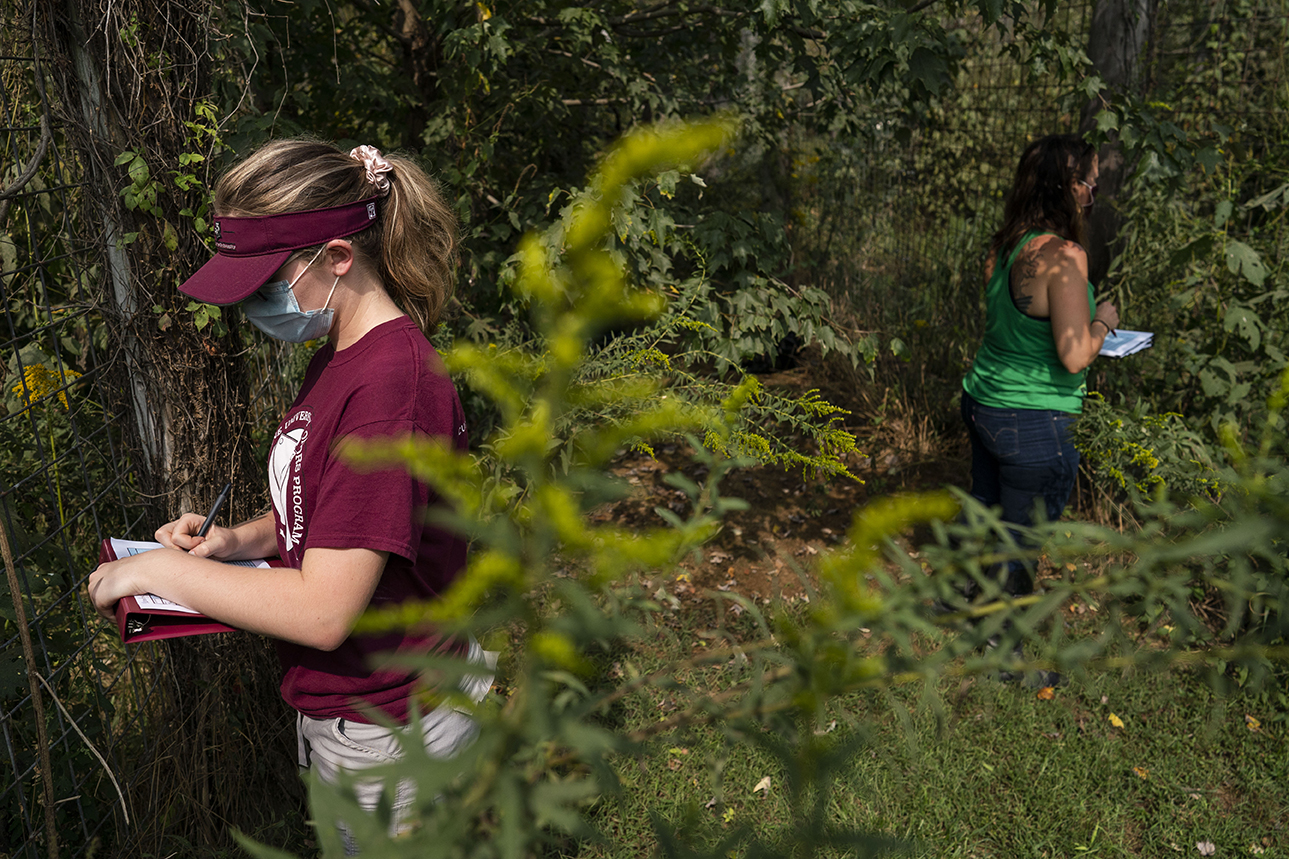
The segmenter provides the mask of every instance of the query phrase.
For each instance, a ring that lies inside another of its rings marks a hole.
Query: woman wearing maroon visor
[[[360,474],[335,455],[336,442],[346,438],[396,438],[410,433],[445,438],[464,450],[467,430],[458,395],[428,337],[449,295],[455,256],[455,220],[428,177],[412,162],[361,146],[347,154],[319,141],[289,140],[270,143],[230,170],[217,184],[214,201],[217,255],[180,288],[195,299],[214,304],[240,304],[248,319],[271,336],[293,342],[330,337],[310,362],[301,390],[276,430],[268,462],[272,513],[197,537],[204,517],[190,512],[157,530],[156,539],[177,552],[147,552],[100,566],[89,578],[89,592],[99,612],[110,619],[120,597],[149,592],[195,609],[225,623],[276,638],[284,672],[281,693],[296,711],[301,767],[314,767],[322,779],[390,760],[398,754],[397,736],[380,721],[406,725],[418,677],[405,671],[375,669],[379,655],[402,650],[452,652],[484,663],[478,644],[431,634],[350,635],[356,620],[367,608],[438,596],[465,566],[466,549],[462,539],[425,523],[424,508],[435,500],[427,488],[399,468]],[[422,725],[431,754],[449,756],[474,737],[471,718],[444,704],[424,717]],[[288,566],[266,570],[227,565],[217,561],[279,556]],[[374,809],[383,787],[379,782],[358,788],[363,805]],[[492,679],[485,669],[464,690],[477,702]],[[409,785],[398,785],[396,810],[412,802]]]

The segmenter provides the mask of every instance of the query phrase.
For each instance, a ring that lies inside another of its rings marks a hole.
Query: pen
[[[225,484],[212,506],[209,513],[196,535],[198,537],[205,537],[213,524],[216,516],[226,501],[231,490],[231,481]]]

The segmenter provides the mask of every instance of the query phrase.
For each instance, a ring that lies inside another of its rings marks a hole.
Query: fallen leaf
[[[1149,779],[1151,773],[1147,767],[1136,766],[1131,769],[1138,777],[1144,780]]]
[[[1114,713],[1109,713],[1108,720],[1113,727],[1121,729],[1125,727],[1123,720]]]
[[[768,792],[771,785],[771,778],[767,776],[761,779],[753,788],[753,792]]]
[[[1204,856],[1212,856],[1215,852],[1215,846],[1212,842],[1206,841],[1197,842],[1195,846],[1199,853]]]
[[[1054,699],[1054,687],[1043,687],[1037,691],[1036,698],[1040,700],[1050,700]]]
[[[1261,730],[1261,724],[1259,720],[1251,715],[1245,713],[1245,723],[1249,730],[1253,732],[1257,732]]]
[[[831,732],[837,727],[837,720],[831,720],[827,726],[814,730],[815,735],[824,735]]]

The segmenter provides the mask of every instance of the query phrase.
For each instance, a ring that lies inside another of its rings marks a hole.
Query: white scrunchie
[[[390,187],[390,179],[385,175],[393,170],[393,165],[383,158],[379,150],[369,145],[361,145],[351,150],[349,156],[362,162],[366,170],[366,180],[376,187],[379,192],[386,193]]]

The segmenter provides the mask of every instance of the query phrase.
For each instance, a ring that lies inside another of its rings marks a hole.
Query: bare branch
[[[562,56],[573,59],[577,59],[584,64],[597,69],[602,69],[603,66],[584,57],[576,57],[571,52],[549,49],[547,49],[547,53]]]
[[[30,181],[35,175],[47,152],[52,139],[52,133],[49,117],[50,109],[44,83],[44,74],[39,60],[34,20],[32,41],[34,78],[41,103],[40,129],[41,135],[36,150],[29,162],[20,173],[14,182],[0,192],[0,225],[5,222],[11,201]]]

